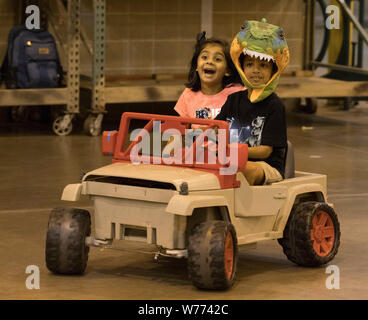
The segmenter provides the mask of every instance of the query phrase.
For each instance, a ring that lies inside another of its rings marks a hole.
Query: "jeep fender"
[[[222,196],[200,195],[174,195],[170,200],[166,208],[166,212],[168,213],[185,216],[191,216],[195,208],[209,207],[213,207],[222,206],[229,207],[227,200]]]
[[[81,193],[82,189],[82,184],[80,183],[76,184],[70,184],[65,187],[62,194],[61,200],[68,201],[78,201],[80,198]]]
[[[290,188],[288,194],[285,204],[281,209],[275,223],[274,231],[278,231],[283,232],[295,201],[297,196],[301,194],[308,193],[322,193],[324,200],[326,200],[326,196],[325,189],[321,184],[315,183],[311,183],[305,184],[299,186],[295,186]]]

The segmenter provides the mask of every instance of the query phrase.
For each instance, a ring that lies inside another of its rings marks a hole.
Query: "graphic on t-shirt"
[[[210,108],[206,107],[205,108],[196,110],[196,118],[207,119],[211,118],[210,117]]]
[[[234,117],[225,119],[229,122],[230,134],[230,143],[235,142],[248,144],[250,147],[259,146],[261,143],[262,132],[264,124],[266,118],[258,116],[252,121],[250,125],[240,123],[239,120],[235,119]]]
[[[221,108],[214,108],[204,107],[204,108],[196,110],[196,118],[207,119],[214,119],[218,114],[221,110]]]

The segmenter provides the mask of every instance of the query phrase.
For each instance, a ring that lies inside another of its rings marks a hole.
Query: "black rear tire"
[[[207,221],[200,224],[194,228],[189,238],[188,255],[188,273],[193,283],[197,288],[206,289],[222,290],[231,287],[234,283],[236,274],[238,257],[237,239],[235,230],[233,224],[223,221]]]
[[[83,274],[86,268],[88,259],[89,248],[85,243],[86,237],[90,235],[91,229],[91,223],[89,211],[78,209],[56,208],[52,210],[49,218],[46,242],[46,265],[49,270],[58,274]]]
[[[327,263],[333,259],[337,253],[340,243],[340,227],[337,216],[333,208],[325,203],[311,201],[302,203],[295,206],[290,214],[288,221],[284,230],[283,238],[278,240],[285,254],[289,260],[299,265],[307,267],[316,267]],[[314,224],[319,220],[319,225]]]

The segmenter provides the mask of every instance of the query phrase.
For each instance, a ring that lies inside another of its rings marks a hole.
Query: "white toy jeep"
[[[114,156],[111,164],[85,174],[81,183],[66,185],[61,200],[78,201],[83,194],[89,196],[94,201],[94,237],[91,236],[91,223],[89,211],[79,209],[56,208],[50,213],[46,243],[46,265],[51,272],[63,274],[74,274],[83,273],[87,265],[89,246],[107,246],[114,240],[141,241],[158,246],[157,254],[187,259],[189,276],[195,287],[209,289],[227,289],[234,283],[237,268],[238,246],[254,244],[260,241],[277,239],[288,259],[299,265],[310,267],[319,266],[332,260],[336,254],[340,243],[340,229],[338,219],[331,205],[327,203],[325,175],[294,171],[293,151],[290,142],[286,153],[285,180],[262,186],[250,186],[240,170],[245,168],[247,159],[247,144],[228,144],[229,132],[228,123],[221,121],[125,112],[122,117],[119,131],[104,132],[102,139],[103,154]],[[218,134],[211,149],[209,142],[214,140],[210,133],[215,127]],[[193,136],[195,125],[209,128]],[[186,135],[192,137],[181,146],[182,139],[175,138]],[[174,139],[167,143],[171,135]]]

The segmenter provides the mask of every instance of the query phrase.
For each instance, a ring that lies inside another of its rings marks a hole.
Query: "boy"
[[[237,142],[249,144],[247,166],[243,173],[250,185],[267,184],[283,180],[284,171],[284,155],[287,142],[285,111],[284,105],[278,96],[273,92],[277,86],[280,74],[286,66],[289,60],[289,51],[281,28],[268,24],[263,18],[262,22],[252,21],[246,21],[243,29],[238,34],[233,41],[230,52],[234,63],[244,83],[248,90],[236,92],[230,95],[215,120],[225,120],[229,122],[230,132],[230,142]]]

